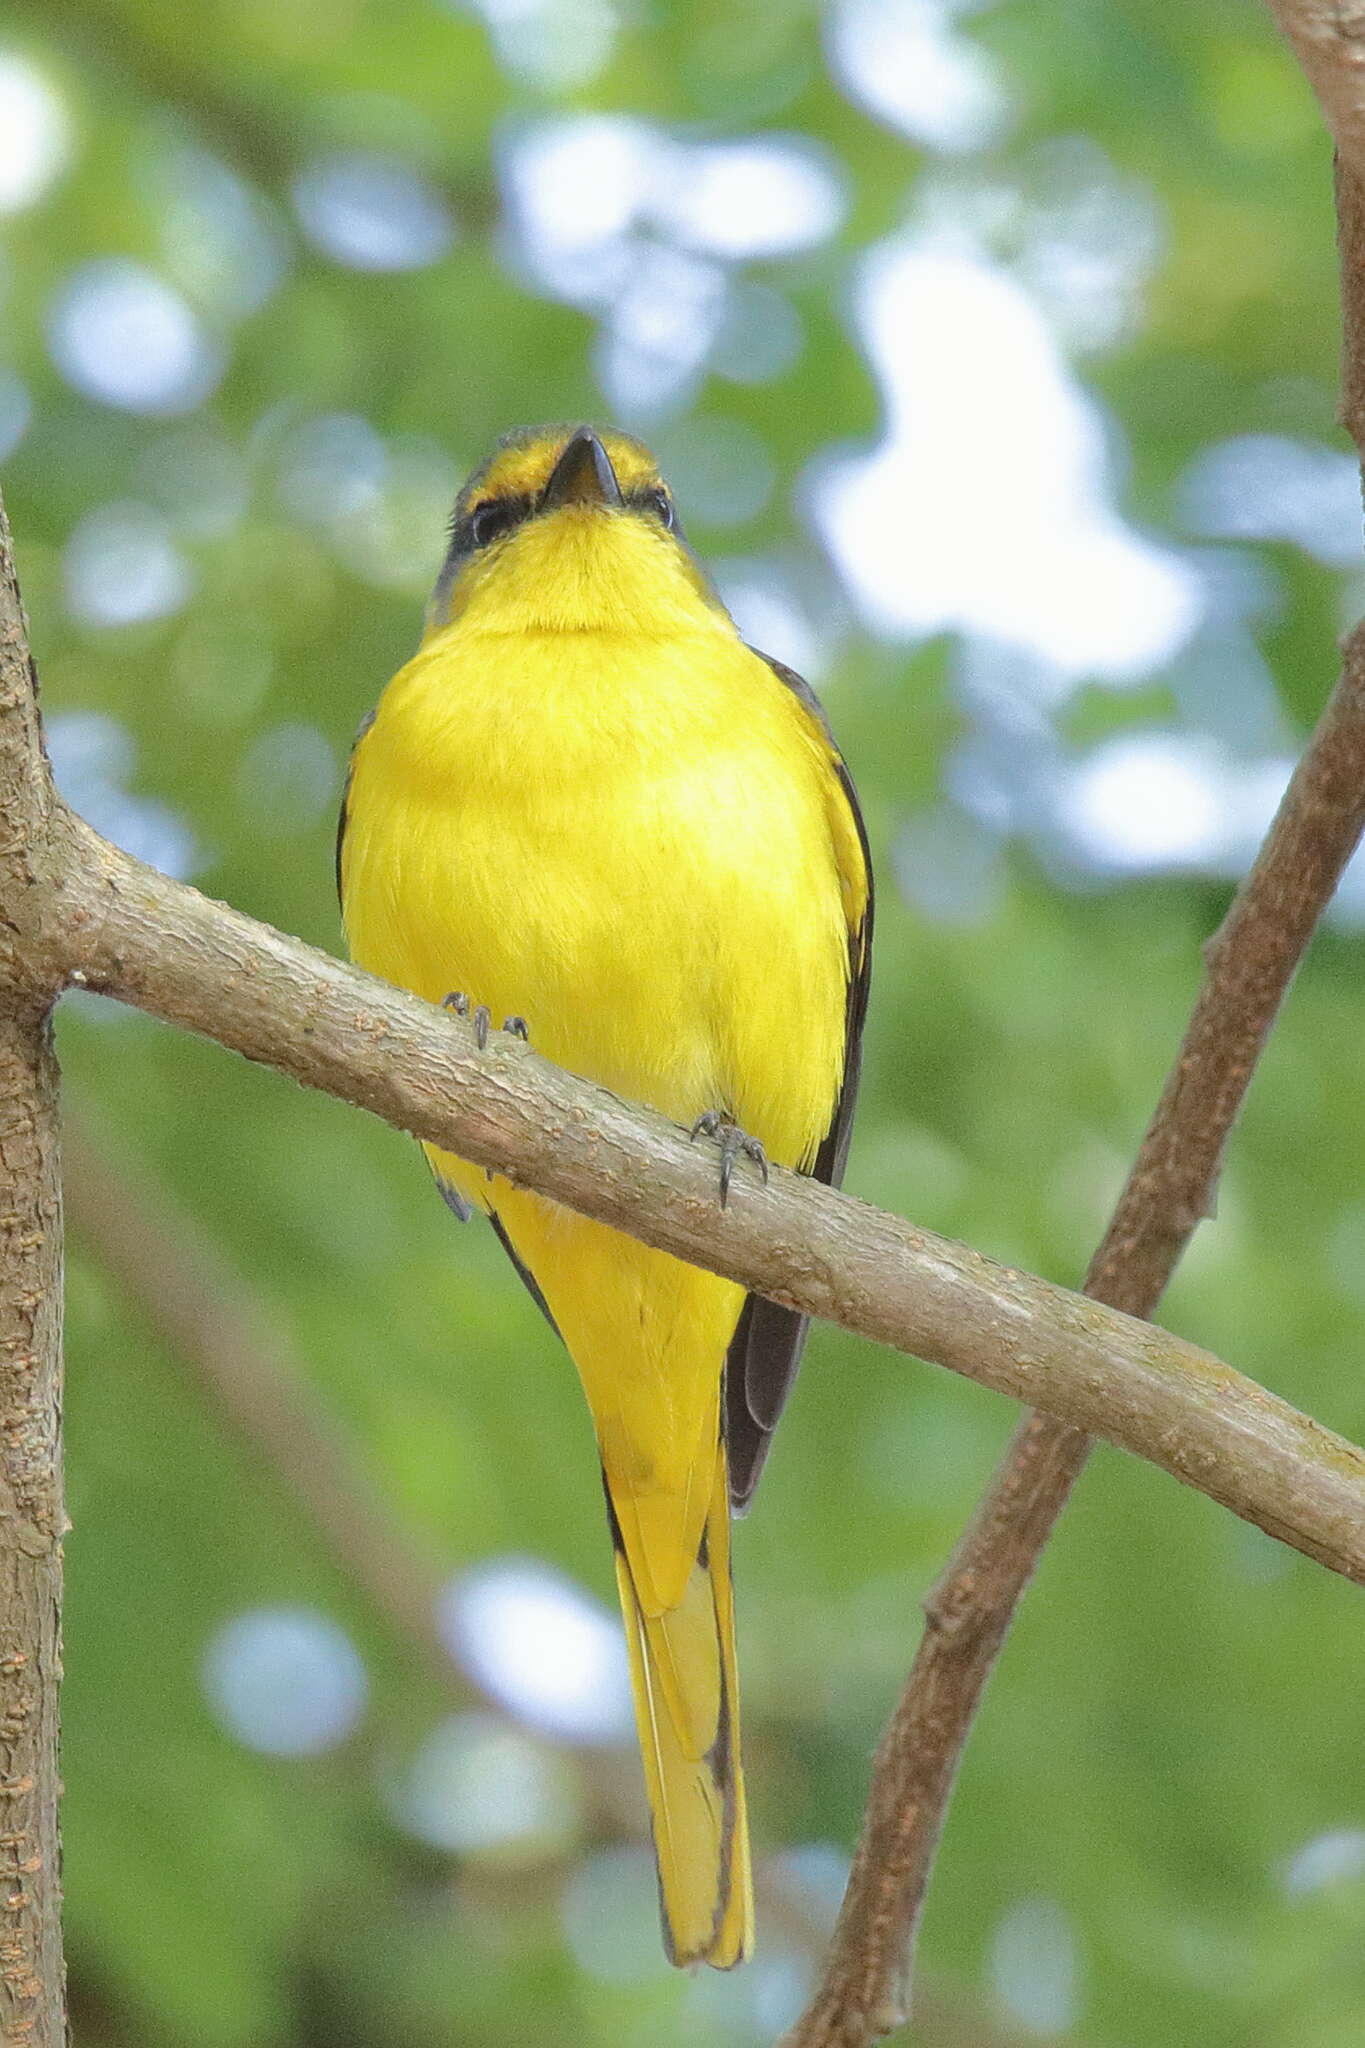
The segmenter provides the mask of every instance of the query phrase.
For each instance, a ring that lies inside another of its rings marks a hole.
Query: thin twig
[[[900,2023],[908,2009],[915,1934],[958,1764],[980,1700],[1018,1605],[1091,1446],[1083,1431],[1036,1413],[1020,1424],[1000,1468],[925,1608],[926,1627],[906,1688],[879,1745],[859,1844],[821,1985],[784,2048],[865,2048]],[[1343,645],[1343,671],[1256,861],[1206,952],[1206,972],[1197,1003],[1148,1131],[1087,1277],[1086,1294],[1136,1316],[1150,1316],[1198,1223],[1212,1211],[1223,1152],[1267,1036],[1307,944],[1365,828],[1365,629],[1357,626]],[[1359,439],[1365,374],[1365,272],[1357,258],[1365,228],[1360,185],[1343,172],[1338,193],[1345,321],[1343,376],[1348,420]]]

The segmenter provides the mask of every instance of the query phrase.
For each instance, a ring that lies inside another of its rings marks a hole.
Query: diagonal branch
[[[901,2022],[908,2007],[914,1940],[942,1825],[974,1715],[1023,1593],[1088,1454],[1089,1440],[1053,1411],[1026,1417],[926,1607],[926,1628],[906,1687],[879,1746],[858,1849],[821,1985],[784,2048],[864,2048]],[[1343,645],[1343,671],[1256,861],[1206,952],[1205,980],[1161,1098],[1086,1281],[1087,1295],[1138,1317],[1152,1314],[1195,1228],[1213,1209],[1223,1152],[1281,1001],[1365,826],[1365,627],[1357,626]],[[1337,181],[1345,326],[1343,373],[1346,418],[1358,440],[1365,415],[1365,205],[1360,184],[1344,168]]]

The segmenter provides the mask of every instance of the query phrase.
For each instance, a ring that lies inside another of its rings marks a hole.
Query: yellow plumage
[[[628,439],[558,430],[518,437],[467,488],[420,652],[390,683],[352,761],[340,865],[348,943],[360,964],[436,1003],[457,989],[493,1016],[524,1015],[544,1056],[687,1124],[717,1108],[787,1166],[810,1169],[831,1129],[845,1076],[851,988],[865,944],[870,890],[859,825],[832,745],[814,707],[740,639],[675,533],[651,458]],[[617,1534],[618,1565],[670,1952],[680,1961],[737,1962],[749,1947],[752,1909],[737,1717],[721,1374],[744,1300],[742,1290],[430,1148],[434,1170],[469,1206],[493,1212],[574,1358],[593,1416]]]

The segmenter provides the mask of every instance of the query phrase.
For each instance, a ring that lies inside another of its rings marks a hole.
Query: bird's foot
[[[768,1181],[768,1157],[761,1141],[744,1132],[727,1113],[719,1110],[710,1110],[698,1117],[691,1128],[690,1136],[693,1141],[700,1135],[718,1139],[720,1147],[720,1199],[722,1208],[726,1208],[735,1162],[740,1157],[748,1158],[757,1166],[764,1184]]]
[[[467,994],[458,991],[447,994],[442,1000],[441,1007],[449,1009],[459,1017],[473,1021],[477,1047],[481,1051],[486,1048],[492,1024],[491,1012],[487,1006],[480,1004],[472,1009]],[[504,1019],[502,1029],[506,1033],[529,1043],[529,1028],[525,1018],[519,1015],[513,1015]]]
[[[469,999],[465,993],[458,991],[447,994],[442,1000],[441,1007],[450,1009],[458,1016],[473,1023],[477,1047],[480,1052],[486,1048],[491,1022],[491,1013],[486,1005],[479,1004],[471,1010]]]

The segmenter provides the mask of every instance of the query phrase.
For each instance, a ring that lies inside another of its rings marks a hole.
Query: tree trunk
[[[58,1073],[48,1012],[11,993],[0,1015],[0,2005],[0,2040],[30,2048],[61,2048],[66,2039],[58,1821],[58,1718],[63,1511],[60,1431],[62,1230],[58,1126]]]

